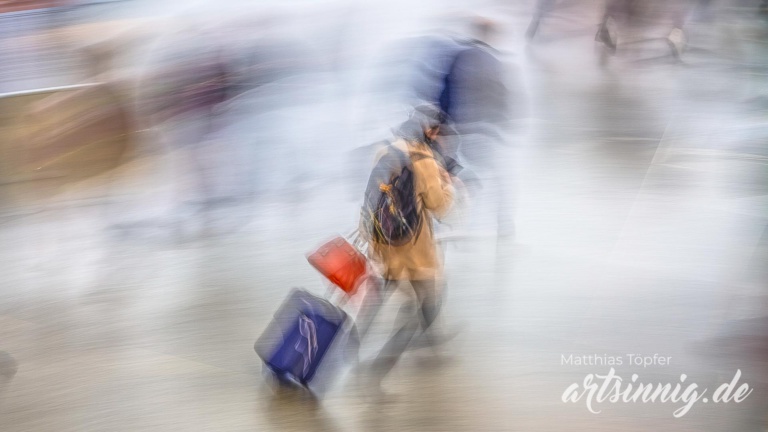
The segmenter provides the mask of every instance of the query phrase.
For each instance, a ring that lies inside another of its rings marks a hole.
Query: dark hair
[[[411,118],[420,117],[424,122],[428,124],[428,128],[435,127],[440,125],[446,122],[446,114],[438,107],[431,104],[424,104],[416,107],[411,115]]]
[[[408,120],[401,125],[396,134],[405,140],[429,143],[429,139],[426,137],[425,132],[436,127],[438,127],[446,121],[446,116],[440,109],[433,105],[426,104],[415,107]]]

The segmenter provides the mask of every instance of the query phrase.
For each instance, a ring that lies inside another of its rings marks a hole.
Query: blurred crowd
[[[154,206],[153,189],[170,189],[162,200],[167,213],[148,220],[110,218],[104,224],[124,234],[159,226],[188,237],[179,227],[194,226],[192,237],[208,233],[212,219],[231,211],[246,215],[241,225],[266,202],[300,201],[314,189],[331,182],[344,184],[352,200],[361,202],[377,154],[397,141],[420,142],[420,151],[437,161],[435,205],[429,208],[428,240],[430,277],[408,274],[409,262],[426,258],[375,251],[386,265],[401,265],[391,280],[412,282],[424,332],[440,311],[439,296],[423,296],[440,286],[440,244],[490,231],[501,243],[515,241],[516,229],[515,149],[526,136],[535,109],[520,59],[512,56],[518,32],[531,51],[541,43],[556,44],[559,32],[568,32],[562,16],[578,17],[593,37],[602,67],[632,68],[619,62],[649,55],[684,68],[689,55],[726,61],[726,68],[748,68],[758,81],[750,100],[768,97],[768,63],[757,55],[768,34],[768,2],[755,0],[606,0],[600,3],[574,0],[535,0],[527,7],[526,28],[514,28],[501,14],[402,10],[403,28],[387,32],[388,21],[363,14],[360,5],[330,4],[303,12],[272,9],[211,15],[195,12],[105,21],[82,18],[74,5],[22,2],[0,13],[1,21],[12,22],[16,13],[67,14],[67,20],[3,31],[0,52],[8,61],[36,61],[32,54],[19,60],[16,44],[46,53],[66,49],[75,60],[52,65],[47,73],[72,76],[69,82],[41,89],[27,88],[17,91],[10,83],[25,76],[4,74],[2,102],[13,109],[2,114],[3,177],[11,184],[57,179],[44,195],[31,185],[35,199],[55,196],[62,186],[97,178],[110,189],[121,168],[147,159],[167,158],[167,176],[154,173],[147,192],[135,202],[118,202],[117,208]],[[373,364],[385,376],[417,332],[408,320]],[[754,334],[760,320],[733,327],[744,333],[759,355],[766,355],[766,336]],[[39,201],[2,194],[0,208],[40,205]],[[742,55],[724,56],[721,38],[743,39]],[[12,359],[0,351],[0,374],[4,379],[16,372]],[[413,132],[407,122],[425,113],[425,106],[432,110]],[[383,286],[379,295],[385,299],[390,289]],[[332,160],[317,156],[336,153]]]

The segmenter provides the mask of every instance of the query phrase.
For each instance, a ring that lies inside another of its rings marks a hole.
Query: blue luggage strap
[[[302,337],[296,344],[294,348],[301,354],[304,360],[303,375],[307,374],[310,367],[318,350],[317,331],[315,323],[305,314],[301,314],[299,324],[299,330]]]

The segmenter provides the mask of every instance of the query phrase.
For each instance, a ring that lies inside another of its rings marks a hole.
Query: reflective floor
[[[332,234],[349,232],[355,226],[362,181],[350,173],[348,152],[375,139],[373,127],[386,131],[389,112],[381,108],[374,127],[360,120],[379,97],[364,83],[383,72],[370,62],[333,73],[326,71],[286,87],[295,103],[273,104],[274,87],[250,93],[228,108],[231,121],[215,140],[195,147],[207,157],[206,177],[223,196],[242,197],[200,211],[195,194],[199,174],[189,168],[189,147],[174,144],[193,133],[178,127],[146,139],[159,147],[144,149],[114,172],[73,184],[32,186],[7,194],[0,220],[0,349],[14,357],[19,369],[11,380],[12,361],[0,361],[0,430],[5,431],[550,431],[765,431],[768,408],[766,361],[768,166],[765,63],[768,58],[764,24],[747,14],[738,26],[689,27],[692,49],[683,65],[653,47],[600,61],[593,38],[597,6],[576,17],[554,15],[531,43],[523,39],[532,8],[489,2],[497,11],[506,31],[498,44],[503,61],[517,65],[530,114],[508,147],[495,153],[498,175],[513,185],[515,236],[497,238],[495,222],[496,178],[481,161],[474,166],[484,187],[474,196],[467,221],[445,245],[447,292],[441,325],[462,330],[445,348],[448,358],[437,365],[422,352],[410,351],[383,385],[393,397],[386,404],[368,400],[351,373],[342,370],[332,391],[319,401],[291,393],[274,393],[265,383],[253,345],[292,286],[302,286],[321,294],[326,286],[304,256]],[[642,382],[678,384],[681,373],[710,392],[740,371],[754,392],[742,403],[697,404],[681,419],[672,415],[683,403],[600,403],[592,414],[584,401],[563,403],[563,391],[589,374],[605,374],[611,366],[573,363],[568,357],[622,357],[615,371],[627,380],[635,372]],[[669,357],[668,365],[633,366],[626,355]],[[389,305],[373,335],[373,344],[387,336]],[[374,20],[375,12],[358,11],[357,27]],[[392,39],[408,32],[395,24]]]

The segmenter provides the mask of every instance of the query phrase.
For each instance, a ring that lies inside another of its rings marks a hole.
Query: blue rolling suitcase
[[[296,385],[306,388],[315,394],[323,393],[328,387],[334,374],[340,367],[345,353],[350,345],[349,340],[351,321],[346,313],[328,301],[301,289],[294,289],[274,316],[272,321],[253,347],[264,362],[267,369],[280,383]]]

